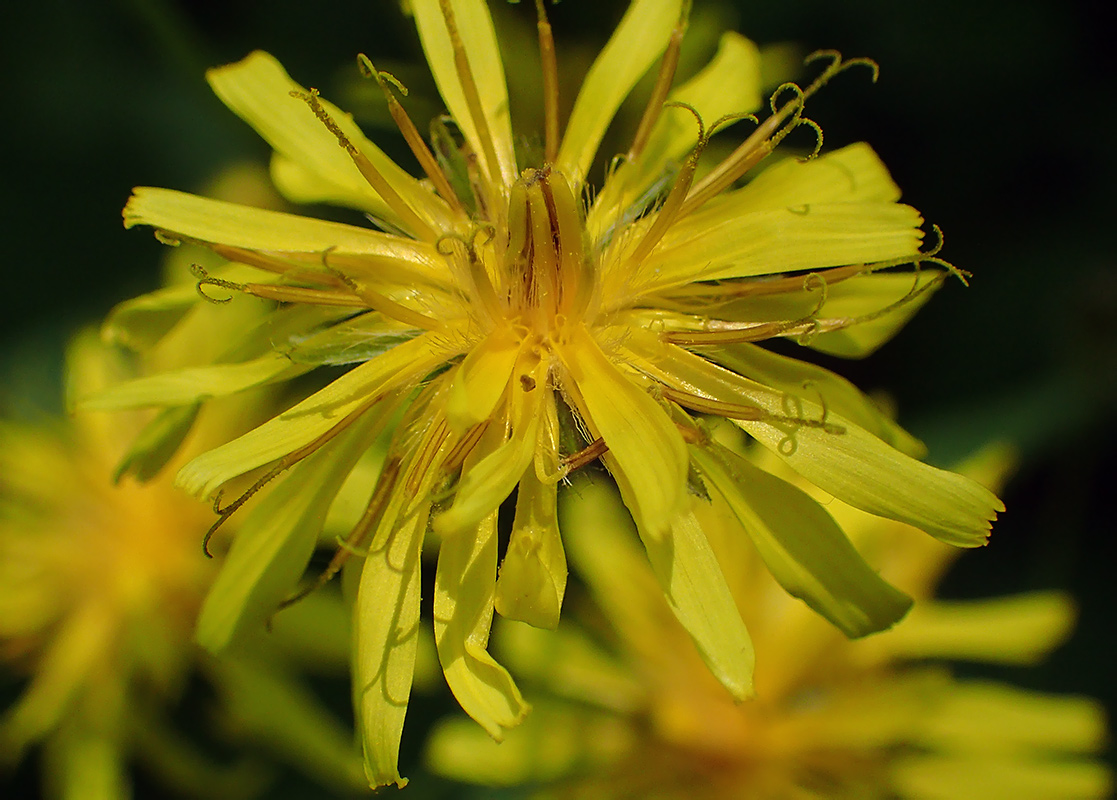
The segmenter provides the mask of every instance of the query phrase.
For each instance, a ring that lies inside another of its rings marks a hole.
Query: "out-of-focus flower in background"
[[[867,61],[820,53],[812,83],[779,87],[752,133],[715,165],[702,160],[712,135],[763,106],[757,48],[729,33],[708,68],[672,90],[690,5],[680,0],[635,0],[587,74],[564,127],[560,124],[555,47],[542,2],[537,4],[545,119],[541,161],[530,164],[515,151],[502,55],[483,0],[416,0],[411,3],[427,59],[452,120],[437,120],[428,147],[394,96],[399,84],[361,56],[362,69],[377,82],[426,179],[410,177],[362,134],[349,116],[291,79],[273,57],[261,52],[207,74],[217,96],[273,145],[272,178],[291,201],[333,203],[366,212],[380,230],[284,214],[163,189],[137,188],[124,211],[126,226],[149,225],[168,243],[200,246],[212,263],[196,267],[200,290],[217,302],[258,303],[264,317],[220,321],[225,347],[210,359],[113,387],[90,402],[102,408],[158,406],[181,410],[263,385],[292,382],[318,367],[357,365],[308,396],[305,381],[294,384],[298,402],[249,433],[193,459],[178,473],[178,484],[201,498],[217,497],[222,522],[283,473],[287,473],[241,527],[200,617],[199,641],[219,651],[286,601],[307,565],[330,504],[370,444],[390,432],[380,476],[366,487],[367,506],[325,576],[349,560],[362,568],[356,602],[355,692],[371,784],[403,783],[396,761],[416,656],[421,552],[428,526],[439,536],[433,610],[436,647],[449,685],[462,707],[495,739],[520,722],[528,709],[511,677],[486,651],[493,611],[546,629],[557,626],[568,574],[556,511],[559,483],[577,469],[600,459],[615,479],[663,592],[715,677],[739,700],[753,695],[753,645],[722,572],[736,570],[710,548],[706,525],[741,524],[781,583],[852,637],[888,628],[907,612],[911,601],[868,567],[826,510],[805,494],[709,438],[703,419],[729,418],[815,485],[870,513],[906,522],[952,545],[981,546],[1001,503],[976,482],[916,461],[921,446],[847,381],[824,369],[761,348],[757,342],[784,338],[829,354],[861,358],[890,338],[949,275],[965,276],[922,246],[923,224],[868,145],[854,145],[803,162],[785,158],[752,175],[792,130],[822,130],[803,115],[806,101],[835,75]],[[163,293],[124,305],[107,330],[138,349],[189,333],[167,312],[182,310],[185,295]],[[588,179],[604,135],[625,96],[659,59],[659,71],[632,143],[596,192]],[[498,509],[516,491],[516,510],[498,578]],[[711,520],[693,509],[689,494],[701,483],[721,499]],[[191,334],[211,343],[214,332],[196,327]]]
[[[523,787],[529,796],[575,798],[749,798],[753,800],[903,798],[907,800],[1100,800],[1110,795],[1111,775],[1092,757],[1106,740],[1105,718],[1098,704],[1085,698],[1042,694],[991,681],[954,678],[942,659],[1017,665],[1035,664],[1068,636],[1074,620],[1071,599],[1060,592],[1041,592],[969,601],[934,600],[932,591],[958,551],[832,500],[826,506],[881,574],[916,597],[916,607],[899,627],[864,639],[850,642],[782,590],[765,570],[759,553],[719,507],[721,498],[691,498],[716,551],[735,567],[726,577],[757,644],[757,698],[740,704],[712,679],[687,636],[654,589],[654,577],[630,538],[630,524],[615,493],[600,481],[579,480],[562,508],[571,560],[593,596],[554,633],[506,622],[497,631],[493,646],[522,680],[535,707],[531,717],[498,746],[461,717],[444,719],[428,740],[427,758],[434,771],[466,782]],[[1004,448],[989,448],[961,469],[992,486],[1000,482],[1008,463]],[[769,461],[752,445],[747,458]]]
[[[163,415],[78,413],[71,421],[0,422],[0,662],[13,677],[26,677],[26,685],[12,706],[0,713],[0,767],[12,768],[31,748],[41,744],[46,791],[51,797],[80,798],[129,798],[130,764],[140,764],[154,781],[183,796],[224,798],[250,796],[265,788],[273,771],[268,760],[283,759],[324,784],[351,791],[363,784],[363,771],[347,730],[298,679],[300,669],[323,672],[347,663],[348,616],[338,599],[322,596],[300,613],[313,613],[317,641],[311,657],[300,653],[301,621],[288,615],[269,641],[252,641],[226,658],[216,659],[193,643],[196,615],[217,571],[201,552],[201,537],[211,522],[210,511],[171,485],[176,462],[164,470],[168,439],[176,443],[195,415],[178,411]],[[72,345],[68,366],[71,393],[81,397],[135,373],[89,332]],[[206,409],[184,451],[184,457],[237,430],[250,407],[242,403]],[[202,676],[210,687],[201,707],[183,708],[193,676]],[[187,728],[208,723],[208,734],[218,745],[196,741],[176,723],[188,718]]]

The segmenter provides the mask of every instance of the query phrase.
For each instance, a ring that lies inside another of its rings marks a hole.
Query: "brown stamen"
[[[417,238],[432,241],[438,236],[434,230],[425,222],[418,215],[364,154],[353,144],[325,109],[318,98],[317,90],[311,89],[309,93],[291,92],[292,96],[304,100],[326,128],[337,138],[338,142],[346,151],[367,182]]]
[[[680,16],[673,30],[662,59],[654,88],[646,106],[627,156],[628,162],[638,158],[646,145],[654,126],[662,112],[668,94],[674,79],[678,63],[682,40],[686,32],[690,8],[690,0],[685,0],[682,5]]]
[[[461,214],[465,212],[460,200],[450,185],[448,179],[411,119],[394,94],[389,86],[389,82],[397,87],[406,95],[406,90],[391,75],[379,71],[365,54],[358,54],[358,63],[363,75],[376,81],[387,101],[389,112],[408,145],[438,193],[455,211]]]
[[[557,157],[559,145],[559,96],[557,59],[552,30],[544,6],[544,0],[536,0],[537,26],[542,67],[545,132],[545,164],[552,164]]]

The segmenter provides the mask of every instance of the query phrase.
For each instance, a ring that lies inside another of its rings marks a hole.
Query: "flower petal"
[[[665,49],[672,32],[680,18],[683,0],[633,0],[614,33],[587,73],[570,116],[556,162],[559,169],[576,185],[583,180],[594,158],[601,140],[621,103],[639,79]]]
[[[900,192],[883,163],[868,144],[857,143],[807,161],[791,158],[781,160],[761,172],[743,187],[712,200],[681,224],[697,228],[747,213],[803,205],[854,202],[872,202],[893,203],[899,200]]]
[[[531,463],[537,447],[541,405],[545,390],[545,366],[540,364],[535,371],[538,386],[533,382],[531,391],[520,381],[511,382],[507,427],[501,419],[491,421],[463,468],[460,484],[456,490],[453,506],[435,519],[433,528],[442,536],[467,535],[483,518],[496,511],[500,505],[512,492]]]
[[[249,361],[164,372],[119,383],[79,401],[79,408],[91,410],[116,410],[141,407],[192,405],[210,398],[228,395],[270,382],[290,379],[307,371],[310,367],[294,364],[284,353],[271,353],[260,358]]]
[[[493,612],[497,550],[496,517],[494,512],[479,524],[474,535],[467,532],[445,537],[440,546],[434,593],[434,621],[437,650],[448,685],[465,712],[480,724],[494,740],[501,741],[506,730],[517,725],[529,709],[508,672],[488,654],[487,647]]]
[[[654,536],[665,533],[675,516],[684,509],[687,457],[682,437],[666,413],[650,395],[617,368],[583,327],[577,327],[560,351],[573,385],[565,385],[591,432],[604,440],[609,449],[611,466],[621,475],[629,491],[625,499],[642,530]]]
[[[483,0],[411,0],[410,6],[414,14],[424,52],[443,100],[481,165],[484,174],[492,174],[484,147],[469,107],[455,60],[454,50],[441,7],[441,2],[449,2],[477,90],[504,184],[511,185],[517,178],[506,83],[501,55],[491,17]]]
[[[489,418],[509,384],[521,345],[520,337],[516,336],[510,326],[501,326],[496,328],[483,340],[471,348],[456,371],[450,384],[446,410],[447,421],[453,431],[460,435],[472,426]]]
[[[226,481],[282,457],[328,432],[361,406],[418,381],[428,372],[453,354],[442,349],[450,345],[443,339],[427,335],[402,344],[346,373],[307,399],[237,439],[197,457],[183,467],[176,478],[176,483],[190,493],[203,498],[211,496]]]
[[[674,615],[690,635],[712,674],[738,699],[747,699],[754,694],[752,681],[755,658],[752,643],[715,556],[693,513],[678,514],[668,531],[654,536],[636,526],[655,575]],[[639,609],[620,608],[627,573],[642,573],[645,567],[628,556],[633,531],[631,521],[618,502],[616,494],[603,484],[582,480],[562,499],[562,517],[572,555],[581,571],[585,571],[600,602],[622,626],[620,632],[642,650],[661,648],[664,640],[654,612],[641,614]],[[614,600],[605,599],[612,594],[621,594]]]
[[[399,747],[414,673],[419,637],[421,547],[427,525],[429,506],[422,506],[400,526],[395,528],[396,513],[388,516],[389,522],[378,531],[361,572],[355,612],[356,650],[354,665],[354,700],[364,749],[366,777],[373,788],[393,783],[402,788],[407,782],[398,771]]]
[[[1097,702],[1088,698],[1048,695],[1017,688],[1005,684],[976,682],[956,684],[927,720],[918,742],[946,752],[976,754],[1010,753],[1032,760],[1037,752],[1094,752],[1106,738],[1104,715]]]
[[[221,722],[229,726],[240,740],[282,756],[319,782],[346,793],[366,788],[364,774],[350,734],[337,717],[330,713],[306,684],[278,662],[258,658],[226,657],[208,662],[210,674],[221,695]]]
[[[431,769],[444,777],[489,786],[517,786],[555,781],[572,772],[605,768],[633,749],[636,744],[631,725],[627,720],[595,710],[564,704],[547,703],[539,705],[517,730],[511,731],[503,743],[495,743],[473,724],[460,717],[447,718],[437,722],[427,741],[425,758]]]
[[[676,224],[639,269],[647,288],[660,288],[685,282],[750,277],[862,263],[871,263],[917,255],[922,236],[922,216],[912,207],[894,203],[863,202],[855,203],[820,203],[727,215],[721,221],[698,225]]]
[[[53,796],[61,798],[80,798],[92,800],[130,800],[132,794],[128,771],[129,754],[125,750],[126,742],[118,733],[106,731],[104,725],[90,724],[79,721],[68,721],[44,747],[44,774],[50,777],[49,784]]]
[[[1057,592],[1035,592],[1026,594],[962,602],[932,601],[918,606],[904,623],[887,636],[873,640],[873,646],[891,657],[934,658],[1015,664],[1035,664],[1065,640],[1074,625],[1074,605],[1068,596]]]
[[[200,241],[251,250],[294,253],[374,256],[392,262],[393,267],[411,270],[425,276],[446,277],[445,261],[433,246],[416,241],[363,228],[301,216],[266,210],[201,197],[173,190],[150,187],[137,187],[124,210],[124,226],[144,225]]]
[[[555,629],[558,625],[567,579],[567,565],[557,519],[556,500],[557,488],[555,483],[542,483],[532,470],[528,468],[520,479],[510,540],[500,567],[495,596],[495,610],[506,619],[519,620],[540,628]]]
[[[907,613],[913,601],[885,581],[864,561],[829,514],[806,493],[756,467],[726,448],[714,446],[710,449],[690,447],[691,456],[710,485],[721,494],[756,547],[768,569],[784,589],[807,604],[853,639],[889,628]]]
[[[615,226],[625,213],[656,181],[669,175],[672,167],[696,145],[699,130],[693,115],[684,108],[668,107],[664,109],[637,161],[623,163],[611,173],[595,200],[586,223],[592,241],[596,241],[606,234],[606,226]],[[670,93],[668,101],[687,104],[697,112],[707,126],[729,114],[752,111],[760,105],[760,54],[753,42],[736,33],[729,32],[722,36],[716,57],[698,75]]]
[[[278,177],[277,186],[295,202],[329,202],[363,210],[398,223],[397,216],[364,179],[346,151],[302,99],[290,93],[306,94],[306,90],[290,78],[278,61],[268,53],[257,50],[239,62],[207,71],[207,81],[222,102],[250,125],[276,150],[278,166],[273,161],[273,176]],[[438,199],[365,137],[351,117],[327,101],[320,99],[322,106],[354,146],[367,157],[395,190],[429,223],[444,218]]]
[[[962,755],[956,754],[944,755],[902,755],[890,769],[891,781],[904,800],[957,800],[961,797],[978,797],[982,800],[1015,800],[1026,797],[1030,800],[1097,800],[1111,796],[1114,781],[1108,770],[1099,763],[1083,760],[1027,758],[992,758],[984,754]],[[1005,729],[997,728],[996,735]]]
[[[757,410],[769,419],[762,421],[738,420],[733,421],[782,458],[794,470],[821,489],[864,511],[913,525],[947,543],[964,547],[980,546],[986,543],[991,520],[1005,507],[991,492],[968,478],[924,464],[893,449],[852,422],[832,413],[823,419],[823,408],[809,401],[794,399],[791,410],[801,421],[789,417],[786,396],[736,375],[676,346],[662,342],[652,332],[632,331],[624,346],[633,364],[668,386],[704,397]]]
[[[199,644],[215,653],[227,647],[240,635],[254,626],[261,626],[290,594],[303,574],[315,548],[330,505],[345,479],[369,444],[370,438],[386,416],[386,409],[372,414],[342,435],[333,448],[318,451],[299,464],[250,511],[238,530],[228,553],[200,611],[195,637]]]
[[[851,383],[837,374],[818,366],[774,353],[754,344],[742,343],[728,346],[696,348],[700,354],[753,381],[804,399],[824,401],[827,409],[848,419],[902,452],[917,457],[925,454],[927,448],[887,416],[867,397]]]
[[[69,615],[54,633],[38,662],[35,676],[18,700],[0,716],[0,745],[5,757],[16,760],[23,749],[41,739],[64,718],[68,703],[89,678],[108,642],[113,640],[116,621],[103,605],[86,604]]]

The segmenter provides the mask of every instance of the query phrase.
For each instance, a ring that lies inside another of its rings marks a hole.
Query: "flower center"
[[[501,265],[501,273],[509,283],[509,296],[512,313],[538,334],[546,336],[570,319],[584,314],[593,289],[593,265],[586,255],[584,245],[584,228],[577,200],[565,176],[548,166],[541,169],[525,169],[510,191],[508,219],[508,239]]]

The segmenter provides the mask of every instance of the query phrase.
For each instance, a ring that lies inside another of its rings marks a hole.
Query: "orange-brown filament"
[[[358,61],[363,73],[368,77],[375,79],[387,100],[389,112],[408,145],[438,193],[451,207],[456,213],[465,214],[464,208],[434,156],[406,111],[395,96],[384,76],[364,54],[359,54]]]
[[[415,458],[409,471],[409,476],[406,486],[407,492],[411,495],[417,494],[427,473],[436,468],[435,461],[439,451],[450,437],[451,432],[444,419],[439,419],[435,425],[429,430],[417,451]]]
[[[751,421],[763,420],[769,416],[763,409],[753,406],[716,400],[665,386],[660,389],[663,397],[691,410],[724,418]]]
[[[585,448],[564,458],[560,463],[560,473],[565,475],[591,463],[608,452],[608,446],[602,438],[597,438]]]
[[[544,6],[544,0],[536,0],[537,26],[542,67],[545,132],[545,164],[552,164],[557,157],[559,145],[559,96],[557,59],[552,30]]]
[[[633,253],[628,256],[631,263],[639,265],[649,254],[680,216],[697,167],[698,162],[705,145],[705,133],[701,130],[699,141],[695,148],[684,163],[682,168],[670,193],[657,213],[651,226],[640,241]]]
[[[793,101],[784,106],[780,111],[767,119],[739,146],[700,181],[694,186],[679,212],[680,219],[690,213],[727,188],[772,152],[773,148],[770,139],[798,106],[797,102]]]
[[[207,548],[212,537],[223,524],[252,497],[268,483],[293,466],[319,449],[349,427],[372,407],[386,398],[388,394],[376,394],[347,415],[331,428],[307,444],[287,454],[232,502],[225,506],[221,507],[222,492],[218,492],[214,499],[213,508],[219,518],[210,528],[204,536],[202,544],[203,551],[207,557],[213,557]]]
[[[667,331],[661,334],[661,339],[670,343],[685,346],[720,345],[761,341],[780,336],[807,333],[814,329],[822,327],[818,321],[811,319],[750,324],[739,327],[733,327],[717,330],[686,331]]]
[[[478,90],[458,28],[450,0],[438,0],[454,53],[455,66],[467,105],[488,166],[490,187],[503,187],[503,182],[495,148]]]
[[[487,419],[470,428],[448,453],[442,465],[443,473],[452,474],[463,464],[465,459],[479,441],[491,421]]]
[[[339,145],[344,148],[364,178],[373,189],[398,216],[403,223],[418,238],[432,242],[437,236],[433,229],[424,221],[399,194],[369,160],[348,138],[322,105],[318,98],[317,90],[311,89],[309,93],[292,92],[292,95],[305,101],[325,127],[337,138]]]
[[[317,270],[302,269],[297,263],[292,263],[281,258],[256,251],[215,243],[202,243],[215,253],[226,260],[258,268],[267,271],[290,276],[302,280],[340,288],[343,284],[336,276]]]
[[[364,546],[370,532],[374,530],[383,515],[399,472],[400,460],[397,456],[386,463],[378,479],[372,496],[361,518],[335,552],[328,565],[318,576],[315,581],[284,600],[278,605],[277,611],[284,609],[303,599],[324,586],[338,573],[352,554]]]
[[[328,306],[349,307],[359,308],[367,306],[363,299],[348,292],[319,290],[302,287],[268,284],[249,283],[244,285],[243,291],[259,298],[274,300],[279,302],[300,303]]]
[[[382,293],[359,281],[351,281],[350,288],[359,297],[363,305],[386,316],[408,325],[424,330],[434,330],[442,327],[442,323],[436,319],[423,314],[399,303],[389,298]]]
[[[653,128],[660,115],[674,79],[678,63],[682,40],[686,32],[690,2],[684,2],[680,16],[673,30],[661,62],[656,82],[639,124],[631,146],[627,155],[627,160],[632,161],[639,157],[647,143]]]
[[[757,280],[747,279],[704,284],[695,283],[665,292],[662,296],[671,300],[701,299],[705,302],[725,301],[747,297],[790,293],[803,290],[804,275],[793,275],[781,278]],[[851,265],[822,270],[808,274],[818,275],[828,287],[863,273],[867,270],[866,265]]]

